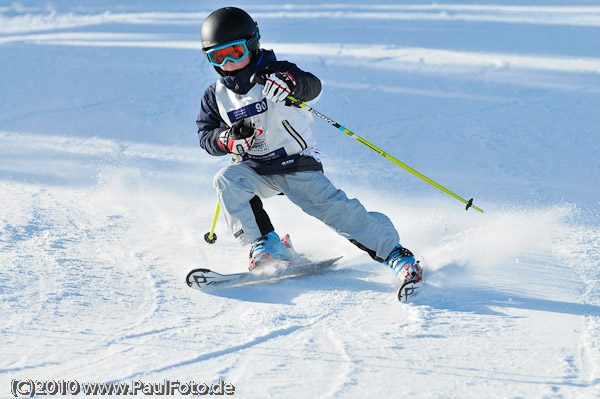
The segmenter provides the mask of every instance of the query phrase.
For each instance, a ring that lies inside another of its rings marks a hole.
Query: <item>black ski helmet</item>
[[[237,40],[243,39],[247,40],[246,44],[250,53],[258,53],[260,49],[259,39],[260,35],[257,23],[244,10],[234,7],[224,7],[213,12],[207,17],[202,25],[201,32],[202,49],[204,53],[211,48]]]

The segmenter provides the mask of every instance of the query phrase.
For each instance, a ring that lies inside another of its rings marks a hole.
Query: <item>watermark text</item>
[[[45,380],[23,379],[13,379],[11,383],[11,394],[16,397],[55,396],[95,395],[134,396],[138,395],[153,396],[186,396],[190,395],[197,396],[217,396],[232,395],[236,392],[233,384],[220,380],[211,384],[192,381],[182,382],[178,380],[164,380],[160,382],[146,382],[139,380],[128,382],[114,382],[100,383],[80,382],[76,380]]]

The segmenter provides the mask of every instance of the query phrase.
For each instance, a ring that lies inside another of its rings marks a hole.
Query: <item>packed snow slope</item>
[[[210,247],[201,238],[210,229],[216,205],[211,178],[229,159],[209,156],[198,147],[195,122],[202,92],[218,77],[200,53],[200,25],[211,10],[230,4],[220,1],[101,1],[33,0],[0,4],[0,397],[11,397],[11,381],[24,379],[90,382],[224,381],[235,385],[235,395],[244,398],[357,398],[390,397],[455,398],[600,398],[600,2],[594,1],[541,0],[488,3],[472,1],[398,3],[393,1],[323,4],[313,0],[284,4],[261,0],[236,2],[259,21],[263,45],[323,79],[323,95],[315,108],[418,171],[482,208],[486,212],[464,211],[464,205],[323,122],[315,119],[326,172],[333,182],[371,210],[387,213],[399,230],[403,244],[427,260],[425,288],[411,305],[396,302],[392,273],[316,220],[307,216],[281,196],[264,201],[278,232],[291,234],[297,249],[315,259],[344,255],[342,262],[328,273],[205,294],[188,288],[183,279],[190,268],[207,267],[227,273],[245,270],[248,248],[239,248],[221,219],[217,224],[218,242]]]

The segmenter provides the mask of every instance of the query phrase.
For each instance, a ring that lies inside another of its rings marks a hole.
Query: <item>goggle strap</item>
[[[258,30],[252,38],[246,40],[246,47],[249,49],[254,42],[256,42],[259,38]]]

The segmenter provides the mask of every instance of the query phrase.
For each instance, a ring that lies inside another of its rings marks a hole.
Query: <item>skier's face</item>
[[[237,62],[229,60],[221,67],[221,69],[227,72],[231,72],[243,69],[244,68],[250,63],[250,56],[247,56]]]

